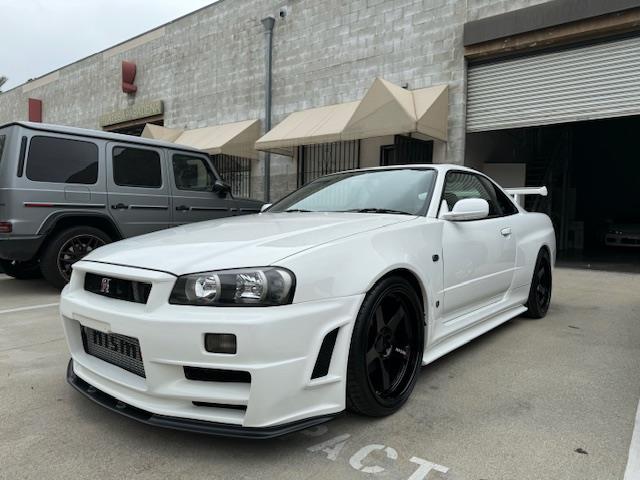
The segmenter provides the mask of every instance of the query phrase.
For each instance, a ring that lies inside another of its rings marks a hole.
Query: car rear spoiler
[[[548,189],[544,186],[542,187],[530,187],[510,188],[506,188],[505,192],[513,197],[515,201],[518,205],[523,206],[524,200],[524,196],[529,195],[535,195],[548,196]]]

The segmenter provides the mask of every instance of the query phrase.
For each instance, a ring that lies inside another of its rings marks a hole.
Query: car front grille
[[[100,275],[92,273],[86,273],[85,277],[84,286],[85,290],[95,294],[125,301],[146,304],[151,290],[151,284],[147,283]]]
[[[112,333],[106,333],[83,326],[81,328],[83,344],[86,353],[144,378],[146,378],[140,347],[138,339],[123,335]]]

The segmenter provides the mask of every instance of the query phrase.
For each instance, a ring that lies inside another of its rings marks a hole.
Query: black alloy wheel
[[[73,237],[66,241],[58,252],[57,264],[60,275],[68,282],[71,276],[72,270],[72,265],[94,250],[101,246],[105,245],[105,241],[97,236],[90,234],[82,234]]]
[[[106,233],[99,229],[92,227],[75,227],[59,232],[47,245],[41,259],[41,268],[45,279],[55,286],[61,289],[69,282],[72,271],[72,265],[97,248],[111,242],[111,238]]]
[[[543,318],[547,314],[551,300],[552,288],[552,274],[550,258],[546,250],[542,249],[539,253],[536,261],[528,299],[526,316],[533,318]]]
[[[347,402],[350,409],[356,412],[371,416],[384,416],[395,412],[406,402],[414,387],[421,364],[424,345],[423,311],[420,299],[411,284],[404,278],[395,276],[382,279],[367,295],[357,318],[351,343],[347,379]]]

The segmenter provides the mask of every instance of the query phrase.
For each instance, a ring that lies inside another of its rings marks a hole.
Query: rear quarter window
[[[27,178],[33,181],[44,182],[74,184],[96,184],[98,175],[98,150],[97,145],[91,142],[63,138],[40,136],[33,136],[31,140],[28,153],[26,170]]]

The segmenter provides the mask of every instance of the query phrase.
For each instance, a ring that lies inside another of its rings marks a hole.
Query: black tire
[[[552,291],[552,272],[550,258],[546,249],[542,249],[538,254],[533,274],[528,300],[526,306],[528,310],[524,314],[526,317],[538,319],[546,316],[550,304]]]
[[[0,267],[3,272],[9,276],[21,280],[40,278],[42,276],[38,260],[32,260],[24,262],[5,260],[0,260]]]
[[[409,282],[401,276],[391,276],[381,280],[368,293],[358,314],[352,336],[348,362],[346,396],[348,409],[359,414],[376,417],[387,416],[397,411],[408,399],[415,385],[422,360],[424,345],[424,322],[423,307],[417,293]]]
[[[40,263],[42,274],[47,281],[54,286],[61,289],[68,283],[71,271],[70,266],[98,247],[111,242],[111,238],[102,230],[87,226],[77,226],[56,233],[47,244],[43,252]]]

